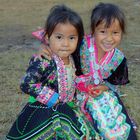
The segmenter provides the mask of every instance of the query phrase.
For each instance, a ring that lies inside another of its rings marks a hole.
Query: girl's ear
[[[94,33],[93,32],[91,33],[92,37],[94,37]]]
[[[48,39],[48,34],[46,34],[45,37],[45,39],[49,40]]]
[[[48,41],[48,34],[46,34],[45,37],[45,41],[49,42]]]
[[[47,45],[49,45],[49,38],[47,33],[45,36],[45,42],[43,42]]]

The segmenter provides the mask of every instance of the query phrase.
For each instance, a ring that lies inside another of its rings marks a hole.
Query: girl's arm
[[[128,72],[127,59],[124,57],[123,61],[121,63],[118,67],[111,75],[111,76],[104,80],[114,85],[124,85],[128,83],[129,83]]]
[[[49,107],[53,106],[58,100],[59,94],[57,93],[52,89],[44,84],[43,83],[43,79],[42,79],[45,73],[45,77],[47,78],[47,77],[50,73],[53,70],[49,67],[53,67],[53,63],[50,62],[53,62],[46,59],[43,59],[41,62],[38,58],[38,56],[36,57],[31,58],[28,69],[27,70],[25,75],[21,81],[20,87],[23,92],[29,94],[35,98],[36,98],[36,100],[48,106]]]
[[[82,41],[80,48],[80,58],[81,66],[83,74],[86,74],[90,72],[90,67],[89,69],[90,64],[89,63],[89,52],[87,43],[86,38],[86,36]]]

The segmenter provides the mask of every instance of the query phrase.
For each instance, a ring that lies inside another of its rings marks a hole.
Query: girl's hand
[[[51,60],[52,56],[52,53],[50,48],[48,48],[50,47],[43,44],[41,44],[39,51],[39,58],[41,61],[42,57],[49,59],[47,60]]]
[[[103,93],[104,91],[108,90],[108,87],[104,85],[97,85],[99,86],[92,85],[88,85],[88,91],[89,95],[95,98],[96,97]]]

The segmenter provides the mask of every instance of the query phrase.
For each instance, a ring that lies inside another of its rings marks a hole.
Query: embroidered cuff
[[[59,97],[59,94],[57,93],[53,90],[47,87],[44,87],[37,97],[36,100],[37,98],[37,102],[38,101],[48,106],[48,107],[52,107],[57,101]]]
[[[118,92],[117,86],[110,83],[106,81],[104,83],[108,88],[114,92]]]
[[[48,102],[47,105],[48,107],[52,107],[55,103],[56,104],[57,101],[59,97],[59,94],[55,92]]]

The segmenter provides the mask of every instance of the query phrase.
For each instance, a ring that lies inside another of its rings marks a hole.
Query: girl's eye
[[[115,36],[121,36],[121,32],[117,31],[114,31],[113,34]]]
[[[60,40],[61,38],[62,40],[62,36],[58,35],[57,37],[56,35],[56,39]]]
[[[121,33],[119,32],[115,32],[117,31],[113,32],[113,34],[118,35]]]
[[[103,34],[107,32],[104,30],[100,30],[102,31],[98,31]]]
[[[76,38],[72,36],[71,38],[70,36],[70,40],[74,40]]]

